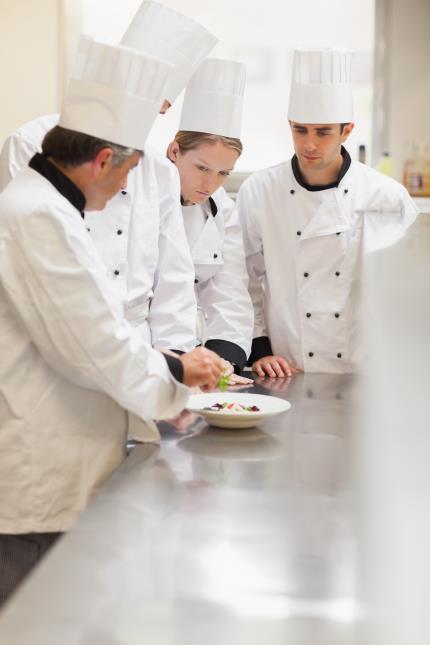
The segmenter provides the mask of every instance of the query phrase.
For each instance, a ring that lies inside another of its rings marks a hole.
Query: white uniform
[[[353,161],[337,187],[315,191],[307,190],[295,178],[290,161],[253,174],[239,190],[237,205],[244,232],[244,242],[255,316],[253,359],[266,355],[269,339],[274,354],[282,356],[299,368],[308,372],[347,373],[354,370],[358,348],[357,329],[358,290],[362,264],[365,254],[390,245],[397,241],[416,217],[417,209],[403,186],[393,180],[358,162]]]
[[[202,205],[182,206],[185,230],[194,264],[196,293],[198,306],[204,319],[204,331],[199,341],[242,369],[250,352],[253,328],[253,308],[247,287],[248,281],[244,255],[242,233],[233,201],[228,197],[224,189],[220,188]]]
[[[123,316],[123,305],[114,290],[78,210],[47,179],[28,167],[5,189],[0,198],[0,450],[2,456],[0,482],[2,505],[0,533],[56,532],[68,529],[95,490],[113,471],[123,459],[127,427],[127,409],[145,420],[175,416],[186,404],[189,390],[174,379],[163,356],[149,346]]]
[[[143,160],[129,174],[127,190],[121,192],[109,201],[103,212],[93,212],[86,214],[85,221],[90,234],[125,305],[126,316],[156,348],[168,348],[188,351],[195,346],[196,306],[193,284],[193,267],[184,232],[179,202],[180,189],[178,173],[174,165],[158,153],[145,151]],[[43,138],[47,131],[57,124],[58,114],[38,118],[22,126],[5,141],[0,157],[0,190],[4,188],[13,176],[21,169],[25,168],[33,155],[40,151]]]

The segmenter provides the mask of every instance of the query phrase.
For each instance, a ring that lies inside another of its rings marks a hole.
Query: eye
[[[226,177],[230,175],[230,172],[228,171],[220,171],[219,174],[224,177]]]
[[[197,165],[196,168],[202,172],[207,172],[209,169],[206,167],[201,165]]]
[[[325,132],[318,132],[318,136],[321,138],[329,135],[329,133]]]

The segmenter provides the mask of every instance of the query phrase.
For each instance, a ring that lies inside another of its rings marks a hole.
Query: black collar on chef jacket
[[[36,153],[30,161],[29,166],[47,179],[58,191],[64,197],[80,212],[82,218],[84,218],[84,210],[86,203],[85,196],[77,186],[42,154]]]
[[[218,208],[214,200],[210,195],[208,199],[208,200],[211,211],[212,216],[214,217],[217,215],[218,209]],[[182,196],[181,197],[181,205],[183,206],[184,204],[184,200]]]
[[[307,190],[313,192],[325,190],[338,187],[339,183],[347,172],[351,164],[351,158],[347,150],[342,145],[341,150],[341,154],[343,158],[343,162],[336,181],[326,185],[311,185],[306,183],[300,170],[298,160],[296,155],[293,156],[291,161],[293,173],[296,180],[299,184],[301,186]]]

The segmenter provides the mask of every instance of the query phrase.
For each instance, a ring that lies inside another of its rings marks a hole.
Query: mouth
[[[315,156],[307,155],[303,155],[303,158],[307,160],[308,161],[315,161],[319,159],[319,157]]]
[[[207,192],[197,191],[199,190],[195,191],[197,194],[203,197],[208,198],[210,195],[211,194]]]

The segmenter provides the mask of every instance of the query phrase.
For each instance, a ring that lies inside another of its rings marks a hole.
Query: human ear
[[[350,122],[345,125],[342,132],[342,143],[346,141],[350,135],[355,125],[355,123],[354,122]]]
[[[179,146],[176,140],[173,140],[169,145],[167,151],[167,156],[174,164],[177,160],[179,155]]]
[[[101,149],[97,154],[93,161],[94,172],[96,176],[105,175],[110,169],[112,165],[113,152],[111,148],[107,147]]]

